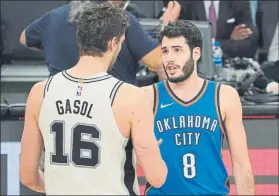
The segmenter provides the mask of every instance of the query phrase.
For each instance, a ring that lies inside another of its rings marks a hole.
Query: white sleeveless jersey
[[[122,82],[111,76],[106,73],[100,73],[89,79],[82,79],[74,78],[65,71],[49,78],[45,88],[44,98],[40,113],[39,122],[39,126],[43,137],[45,148],[45,186],[47,195],[139,195],[139,189],[138,182],[135,170],[135,154],[132,148],[132,143],[130,139],[124,137],[121,133],[116,123],[111,106],[116,93]]]

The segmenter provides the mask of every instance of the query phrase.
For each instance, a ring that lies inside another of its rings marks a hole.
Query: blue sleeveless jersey
[[[195,98],[188,102],[184,102],[173,93],[167,81],[160,82],[154,85],[154,108],[155,118],[154,123],[155,133],[157,140],[162,139],[163,143],[160,146],[161,154],[167,165],[168,169],[168,175],[166,181],[163,186],[158,189],[147,184],[145,192],[145,195],[200,195],[204,194],[209,195],[225,195],[229,193],[229,186],[228,175],[222,159],[222,147],[224,128],[224,124],[221,116],[219,104],[219,95],[220,85],[211,81],[205,80],[201,89]]]

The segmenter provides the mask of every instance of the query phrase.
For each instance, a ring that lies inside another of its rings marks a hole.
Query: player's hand
[[[169,1],[168,6],[166,10],[162,16],[163,24],[166,25],[171,22],[175,22],[179,18],[181,9],[181,5],[176,1]]]
[[[247,38],[252,34],[252,30],[249,28],[245,26],[247,25],[243,24],[242,24],[235,26],[235,27],[231,35],[231,39],[234,40],[242,40]]]

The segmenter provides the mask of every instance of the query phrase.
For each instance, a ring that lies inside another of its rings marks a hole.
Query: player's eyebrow
[[[182,48],[182,46],[178,45],[173,45],[175,46],[171,46],[171,48]]]
[[[173,45],[175,46],[171,46],[171,48],[184,48],[182,46],[178,45]],[[160,49],[164,50],[167,49],[167,46],[165,46]]]

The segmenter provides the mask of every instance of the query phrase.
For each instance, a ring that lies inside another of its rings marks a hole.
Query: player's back
[[[132,193],[138,193],[138,184],[135,173],[130,171],[128,176],[126,169],[133,168],[134,163],[132,154],[127,154],[128,148],[132,146],[127,138],[123,136],[118,127],[111,106],[117,91],[122,82],[105,73],[96,74],[94,78],[86,79],[82,79],[74,78],[64,71],[50,78],[46,84],[44,98],[39,119],[39,126],[43,136],[45,148],[45,183],[47,195],[56,195],[60,194],[67,195],[73,194],[78,195],[97,195],[101,194],[112,195],[127,195]],[[125,182],[129,179],[132,182]]]
[[[154,89],[156,93],[154,104],[155,116],[154,124],[155,126],[155,133],[157,140],[162,138],[163,142],[160,146],[162,156],[168,167],[168,174],[167,179],[164,185],[158,189],[147,184],[146,191],[146,195],[225,195],[229,193],[229,189],[227,185],[228,181],[228,175],[222,159],[223,121],[222,123],[219,102],[219,92],[220,86],[214,82],[205,80],[202,87],[197,95],[191,100],[186,102],[178,98],[172,91],[167,81],[161,82],[155,85]]]

